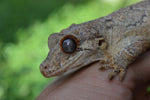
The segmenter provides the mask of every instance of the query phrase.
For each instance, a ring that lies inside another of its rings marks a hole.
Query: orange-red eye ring
[[[71,35],[67,35],[65,36],[61,39],[59,44],[62,51],[67,54],[74,54],[77,50],[79,45],[79,41],[75,36]],[[76,48],[74,52],[73,53],[69,53],[65,52],[62,46],[63,41],[67,39],[69,38],[74,40],[76,44]]]

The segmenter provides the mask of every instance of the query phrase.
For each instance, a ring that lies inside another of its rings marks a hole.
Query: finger
[[[145,82],[149,80],[150,80],[150,49],[149,51],[141,55],[129,68],[129,70],[132,70],[134,74],[135,78],[136,76],[136,81],[140,83],[141,82]]]

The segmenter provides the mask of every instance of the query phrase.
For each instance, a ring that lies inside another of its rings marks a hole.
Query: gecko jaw
[[[47,78],[54,76],[57,76],[62,74],[62,73],[67,71],[68,67],[69,67],[75,63],[82,57],[83,53],[80,53],[78,57],[76,57],[76,60],[75,58],[73,63],[71,62],[66,65],[62,68],[61,68],[54,70],[49,70],[47,67],[46,71],[42,66],[41,68],[42,64],[40,67],[40,70],[43,76],[45,76]]]

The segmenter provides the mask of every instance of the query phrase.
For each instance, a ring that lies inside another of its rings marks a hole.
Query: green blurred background
[[[47,85],[51,82],[52,78],[44,78],[41,74],[39,68],[40,63],[44,60],[47,55],[48,51],[47,41],[49,35],[55,32],[58,32],[63,29],[66,28],[73,23],[77,23],[77,24],[104,16],[118,9],[134,3],[141,0],[0,0],[0,100],[32,100],[36,98]]]

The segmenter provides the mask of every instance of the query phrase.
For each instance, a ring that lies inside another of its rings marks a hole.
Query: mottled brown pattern
[[[40,66],[41,73],[46,77],[48,77],[60,75],[69,70],[87,65],[93,62],[98,61],[103,64],[100,68],[101,69],[108,69],[112,68],[113,70],[109,75],[109,79],[111,79],[117,75],[118,73],[121,81],[124,77],[127,69],[127,66],[133,62],[140,54],[149,48],[150,44],[150,1],[143,1],[141,2],[136,4],[119,10],[107,16],[91,21],[76,25],[77,24],[73,24],[68,28],[63,30],[59,33],[51,34],[48,40],[48,45],[50,49],[50,51],[47,57]],[[60,45],[61,39],[68,35],[71,35],[77,38],[79,42],[77,52],[70,54],[69,55],[64,53],[60,48]]]

